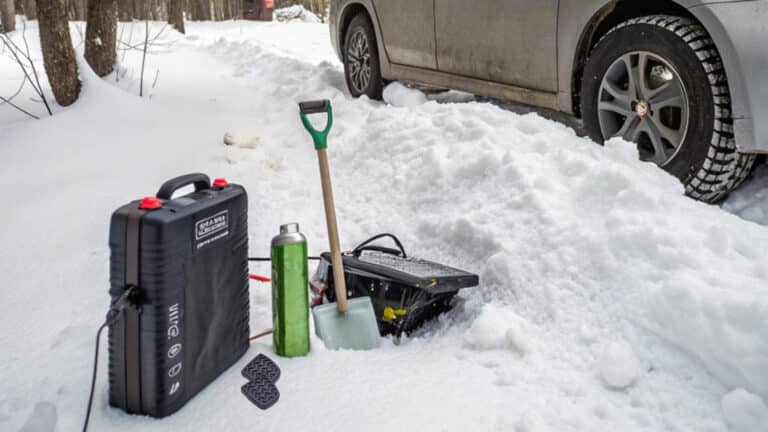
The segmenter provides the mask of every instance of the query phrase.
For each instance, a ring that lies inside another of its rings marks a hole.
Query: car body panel
[[[729,82],[734,130],[737,146],[742,151],[749,152],[768,153],[768,1],[764,0],[742,2],[720,3],[694,7],[690,10],[708,30],[721,55]]]
[[[442,72],[537,90],[557,92],[557,37],[558,0],[474,0],[471,4],[471,14],[466,0],[435,0],[434,15],[438,69]]]
[[[389,59],[393,63],[436,70],[435,30],[434,9],[435,0],[374,0],[373,3],[375,7],[386,51]]]
[[[495,97],[573,114],[573,78],[583,38],[591,26],[601,15],[610,13],[617,0],[559,0],[556,36],[556,58],[548,65],[525,62],[519,68],[532,76],[527,79],[515,78],[516,71],[480,74],[476,72],[468,74],[466,69],[451,73],[446,64],[475,59],[470,54],[471,44],[461,40],[462,34],[469,39],[465,29],[489,28],[482,21],[486,15],[482,14],[477,18],[467,18],[472,25],[464,27],[453,36],[445,39],[464,44],[456,59],[448,59],[451,50],[440,47],[441,35],[433,36],[436,63],[434,67],[428,52],[423,59],[410,59],[411,64],[398,63],[391,59],[383,43],[381,21],[377,8],[388,2],[409,4],[408,0],[374,0],[342,0],[332,0],[330,21],[332,42],[341,59],[339,34],[346,10],[353,5],[364,7],[371,17],[377,34],[382,76],[386,79],[406,81],[461,90],[481,95]],[[758,121],[768,118],[768,40],[768,0],[677,0],[676,3],[688,9],[710,33],[720,52],[729,81],[736,140],[739,150],[745,152],[768,153],[768,121]],[[523,51],[486,49],[488,53],[501,52],[527,59],[548,49],[525,38],[517,39],[510,35],[507,40],[523,40]],[[439,12],[432,29],[439,30],[444,26],[455,21],[460,15],[440,18]],[[415,3],[424,2],[420,7],[433,1],[459,4],[458,0],[410,0]],[[479,0],[490,3],[518,2],[518,0]],[[428,39],[428,31],[420,27],[417,31]],[[534,15],[531,21],[541,23],[541,16]],[[390,11],[389,17],[399,18],[399,13]],[[429,17],[421,26],[430,29]],[[473,11],[468,8],[460,13],[465,16]],[[542,0],[527,0],[534,4],[543,4]],[[428,42],[416,41],[424,46],[429,51]],[[548,85],[553,78],[557,85]],[[546,6],[551,6],[550,0],[546,0]]]

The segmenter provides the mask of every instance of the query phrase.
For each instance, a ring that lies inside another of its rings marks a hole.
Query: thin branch
[[[29,60],[29,56],[6,34],[3,34],[4,38],[5,38],[8,45],[9,50],[14,51],[16,51],[23,56]]]
[[[116,58],[117,67],[116,68],[115,75],[116,83],[119,83],[120,79],[120,71],[121,61]],[[120,33],[117,39],[118,41],[122,41],[123,36],[125,28],[125,25],[121,25],[120,28]]]
[[[38,117],[33,114],[14,104],[12,101],[0,96],[0,100],[4,101],[3,102],[8,104],[14,108],[31,117],[35,119],[39,120],[39,117]]]
[[[132,41],[134,26],[135,21],[131,21],[131,24],[130,29],[128,42],[131,43]],[[125,57],[127,50],[123,50],[122,55],[120,61],[121,64],[124,63]]]
[[[27,82],[27,78],[23,77],[21,84],[18,88],[11,96],[7,98],[8,101],[12,101],[14,99],[20,94],[22,89],[23,89],[26,82]],[[7,102],[2,102],[4,103],[0,103],[0,105],[1,105]]]
[[[14,47],[16,46],[10,38],[7,35],[3,34],[0,37],[5,45],[8,46],[10,52],[13,56],[15,61],[19,64],[23,71],[26,77],[32,82],[31,78],[28,73],[27,69],[23,65],[23,63]]]
[[[43,88],[40,83],[39,77],[35,66],[33,61],[32,61],[28,42],[25,35],[26,31],[26,19],[22,19],[23,29],[22,36],[26,50],[27,56],[36,81],[36,90],[38,94],[41,98],[50,116],[54,115],[53,114],[51,109],[44,94]],[[35,87],[34,83],[31,84]]]
[[[143,96],[143,87],[144,75],[145,63],[149,38],[149,23],[148,19],[145,23],[145,41],[143,54],[142,59],[141,71],[140,86],[140,97]]]
[[[139,43],[134,45],[130,45],[122,41],[118,41],[124,51],[143,51],[144,43]],[[164,43],[153,43],[150,39],[148,46],[151,47],[156,47],[169,48],[173,46],[176,42],[176,41]]]

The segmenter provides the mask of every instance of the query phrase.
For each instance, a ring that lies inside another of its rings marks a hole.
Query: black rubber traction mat
[[[260,376],[255,379],[250,381],[241,387],[242,393],[254,404],[261,409],[265,410],[271,407],[279,400],[280,394],[278,390],[270,380],[264,376]]]
[[[242,371],[242,375],[249,380],[255,380],[261,377],[265,377],[273,384],[277,382],[281,374],[280,370],[276,363],[264,354],[260,354],[248,363]]]

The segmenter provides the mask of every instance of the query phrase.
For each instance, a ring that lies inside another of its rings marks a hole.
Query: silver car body
[[[585,52],[594,42],[590,38],[597,24],[615,8],[618,0],[332,0],[330,19],[331,40],[340,58],[344,27],[352,14],[365,10],[371,18],[376,32],[382,75],[385,79],[406,81],[462,90],[477,94],[505,99],[577,115],[579,107],[574,105],[574,93],[578,93],[578,76]],[[721,53],[730,87],[736,142],[741,152],[768,153],[768,0],[675,0],[675,4],[688,10],[707,29]]]

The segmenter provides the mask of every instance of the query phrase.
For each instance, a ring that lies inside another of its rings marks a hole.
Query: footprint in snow
[[[238,136],[228,132],[223,135],[223,141],[226,146],[225,148],[224,159],[231,164],[236,164],[248,160],[254,160],[262,162],[265,167],[275,172],[284,171],[285,165],[282,156],[266,151],[261,144],[261,140],[259,136],[246,137]]]
[[[230,146],[241,148],[251,149],[255,149],[260,145],[261,141],[260,137],[256,136],[250,137],[248,138],[235,135],[229,132],[226,132],[223,137],[223,141],[225,145]]]

